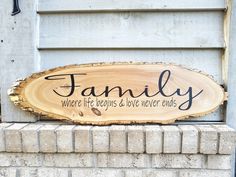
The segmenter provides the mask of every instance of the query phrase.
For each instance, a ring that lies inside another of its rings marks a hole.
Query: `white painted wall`
[[[222,77],[222,52],[225,47],[224,34],[224,18],[226,7],[227,6],[224,0],[163,0],[157,1],[149,0],[145,1],[141,0],[92,0],[88,1],[82,0],[38,0],[37,6],[34,10],[34,15],[23,17],[34,25],[36,35],[30,40],[35,41],[31,51],[35,56],[29,60],[33,63],[29,65],[35,70],[41,70],[68,64],[75,64],[97,62],[126,61],[143,61],[173,63],[179,64],[194,69],[200,70],[213,76],[216,81],[220,84],[224,83]],[[193,119],[203,121],[222,121],[224,110],[222,106],[219,110],[207,116]],[[22,18],[25,12],[23,9],[22,13],[14,17],[10,17],[7,12],[0,12],[3,18]],[[6,106],[3,111],[5,114],[4,121],[16,120],[9,116],[9,111]],[[12,78],[9,82],[15,79],[20,74],[11,72]],[[18,31],[19,38],[24,38],[22,31]],[[5,0],[4,1],[9,7],[12,2]],[[10,35],[10,29],[4,29],[9,31],[3,35]],[[9,54],[14,55],[14,49],[12,48]],[[22,64],[27,61],[28,63],[28,59],[22,59]],[[26,2],[22,1],[21,5],[23,8]],[[19,41],[14,41],[15,44],[21,44]],[[7,100],[6,95],[2,99]],[[6,94],[3,90],[2,94]]]
[[[33,72],[34,72],[36,44],[36,13],[36,5],[35,1],[22,1],[21,6],[22,13],[15,16],[11,16],[12,6],[13,8],[12,1],[6,0],[1,0],[0,7],[0,41],[3,40],[0,43],[0,74],[1,100],[2,116],[1,114],[2,121],[13,122],[29,122],[36,121],[35,117],[21,110],[15,106],[10,101],[7,94],[7,91],[16,80],[18,78],[25,77]]]
[[[44,14],[40,15],[40,24],[39,47],[40,49],[55,48],[148,48],[146,49],[155,48],[220,48],[224,47],[223,35],[223,12],[219,11],[215,12],[126,12],[88,13],[90,12],[81,13]]]

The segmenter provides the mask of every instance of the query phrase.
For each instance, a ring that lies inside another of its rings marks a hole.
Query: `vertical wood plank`
[[[0,19],[0,39],[0,49],[1,81],[1,86],[2,114],[2,122],[29,122],[36,121],[35,117],[16,108],[10,101],[7,94],[7,90],[11,85],[17,78],[24,77],[31,73],[34,69],[35,48],[35,38],[36,16],[37,18],[36,9],[36,0],[20,1],[21,13],[15,16],[11,16],[11,12],[13,7],[13,1],[5,0],[1,0]]]
[[[228,81],[228,72],[229,58],[229,54],[230,50],[229,49],[230,31],[230,23],[232,8],[232,4],[231,0],[226,0],[227,4],[227,9],[224,15],[224,34],[225,48],[223,49],[222,60],[222,76],[223,82],[225,89],[227,89]]]
[[[226,109],[226,124],[235,129],[236,129],[236,111],[235,107],[236,101],[236,90],[235,92],[236,84],[236,73],[235,75],[236,67],[236,53],[235,49],[236,45],[236,32],[235,34],[236,28],[236,2],[231,0],[227,0],[228,8],[228,24],[225,25],[228,25],[228,46],[226,46],[226,49],[228,49],[226,56],[226,60],[223,62],[227,62],[227,67],[225,68],[225,72],[227,69],[226,76],[227,89],[229,96]],[[235,161],[236,157],[235,152],[236,152],[235,150],[232,156],[232,177],[236,176],[235,170],[236,166]]]
[[[235,75],[236,67],[236,49],[235,51],[236,43],[236,32],[235,34],[236,28],[236,2],[233,1],[232,4],[232,9],[230,27],[229,31],[230,31],[229,47],[229,51],[228,66],[228,84],[227,88],[229,96],[227,104],[226,120],[227,124],[235,129],[236,129],[236,111],[235,107],[236,101],[236,90],[235,92],[236,84],[236,73]]]

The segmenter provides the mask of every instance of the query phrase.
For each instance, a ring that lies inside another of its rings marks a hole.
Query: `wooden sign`
[[[80,124],[88,124],[105,125],[114,123],[119,124],[142,123],[171,123],[177,120],[193,117],[201,116],[213,112],[227,98],[223,88],[206,75],[175,65],[156,63],[96,63],[98,64],[77,65],[73,65],[57,68],[34,74],[27,78],[19,81],[9,91],[10,99],[17,105],[24,110],[47,117],[52,119],[67,120]]]

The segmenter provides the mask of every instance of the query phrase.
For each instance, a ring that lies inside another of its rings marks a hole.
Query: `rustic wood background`
[[[198,117],[206,115],[215,111],[227,99],[227,95],[220,85],[206,75],[202,73],[197,72],[175,65],[156,63],[105,63],[70,65],[56,68],[33,74],[31,76],[19,81],[8,91],[11,101],[21,109],[50,119],[63,120],[67,120],[74,123],[100,125],[143,123],[159,123],[168,124],[173,123],[177,120],[183,120],[192,117]],[[153,100],[161,102],[159,103],[151,104]],[[73,88],[65,88],[69,83]],[[164,75],[164,70],[169,72],[169,79],[166,72]],[[72,74],[79,72],[80,76],[76,75]],[[83,94],[91,96],[85,98]],[[120,93],[116,88],[120,87]],[[109,99],[109,103],[103,103]],[[146,101],[147,106],[142,105]],[[191,109],[185,109],[189,105]],[[78,86],[79,84],[81,88],[74,88]],[[169,95],[172,94],[171,98],[165,94]],[[71,73],[74,80],[72,82]],[[47,75],[48,79],[44,80]],[[154,97],[150,96],[155,93]],[[66,97],[61,95],[69,95]],[[69,100],[70,104],[65,100]],[[188,100],[189,104],[185,104]],[[93,104],[90,103],[93,99]],[[129,90],[131,92],[125,93]],[[127,105],[127,98],[129,103]],[[145,88],[145,94],[143,93]]]

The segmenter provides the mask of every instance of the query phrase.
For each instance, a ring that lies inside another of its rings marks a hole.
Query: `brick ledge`
[[[63,125],[32,123],[0,123],[0,152],[14,152],[37,153],[41,152],[46,153],[91,153],[89,152],[102,153],[108,152],[115,153],[134,153],[157,154],[229,154],[233,153],[236,141],[236,135],[235,130],[226,125],[160,125],[135,125],[125,126],[121,125],[103,126],[87,126]]]

